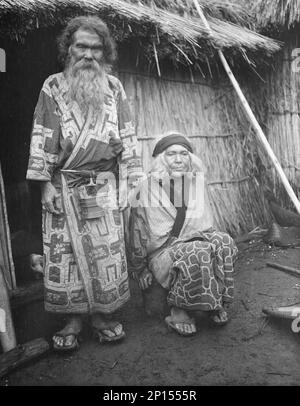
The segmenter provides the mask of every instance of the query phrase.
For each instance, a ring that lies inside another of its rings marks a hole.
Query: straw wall
[[[249,84],[248,88],[251,99],[255,104],[255,108],[263,127],[268,140],[284,170],[299,199],[300,195],[300,101],[299,93],[300,89],[300,61],[297,63],[292,54],[295,49],[300,47],[300,43],[296,36],[292,37],[285,38],[285,45],[283,51],[276,58],[274,64],[268,72],[263,75],[265,82],[260,81],[259,85]],[[265,180],[272,189],[277,200],[281,204],[289,207],[293,207],[282,185],[269,160],[260,149],[260,154],[268,172],[268,179]],[[298,67],[298,72],[293,71],[293,64]],[[300,48],[298,54],[300,57]]]
[[[239,105],[231,86],[228,82],[212,85],[209,80],[205,79],[194,78],[194,84],[188,79],[178,78],[159,79],[135,73],[121,72],[119,76],[125,87],[135,119],[136,129],[142,152],[144,166],[147,171],[151,160],[151,155],[156,137],[161,133],[172,129],[176,129],[188,135],[196,149],[196,153],[200,156],[207,168],[209,189],[216,224],[220,229],[230,231],[234,236],[267,222],[268,218],[259,184],[254,175],[255,147],[252,151],[248,146],[249,127],[241,113]]]

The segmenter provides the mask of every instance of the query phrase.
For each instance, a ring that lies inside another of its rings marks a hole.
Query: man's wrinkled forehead
[[[86,28],[82,27],[83,28],[80,28],[74,33],[73,38],[72,45],[81,43],[84,45],[86,44],[89,45],[103,45],[103,38],[98,35],[94,30],[90,29],[90,30]]]

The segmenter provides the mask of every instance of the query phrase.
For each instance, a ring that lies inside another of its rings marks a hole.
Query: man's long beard
[[[70,58],[65,70],[67,80],[69,87],[68,95],[67,96],[69,101],[76,101],[82,111],[85,115],[90,108],[96,113],[102,111],[103,107],[105,93],[107,90],[107,79],[104,65],[98,64],[95,60],[87,64],[83,59],[75,63],[72,58]]]

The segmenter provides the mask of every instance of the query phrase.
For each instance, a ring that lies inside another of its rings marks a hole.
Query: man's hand
[[[142,290],[144,290],[150,287],[152,283],[153,277],[152,273],[146,268],[147,269],[144,269],[138,279],[139,285]]]
[[[48,181],[49,182],[43,182],[41,186],[42,202],[42,203],[47,211],[54,214],[60,214],[61,212],[60,201],[59,203],[60,195],[56,189],[52,184],[52,183]]]

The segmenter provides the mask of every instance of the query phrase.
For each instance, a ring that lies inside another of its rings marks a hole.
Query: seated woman
[[[213,227],[213,221],[205,184],[205,173],[202,162],[197,158],[189,141],[186,137],[176,132],[170,132],[158,141],[153,152],[154,160],[148,177],[137,187],[135,196],[131,201],[131,212],[129,224],[129,236],[130,250],[128,258],[131,271],[138,281],[142,290],[147,289],[152,283],[154,277],[160,285],[168,291],[167,301],[170,308],[170,314],[165,320],[169,328],[181,335],[188,336],[196,333],[195,319],[190,315],[190,311],[206,311],[214,323],[222,325],[228,321],[228,305],[233,302],[234,286],[234,263],[237,253],[237,248],[232,238],[227,233],[216,231]]]

